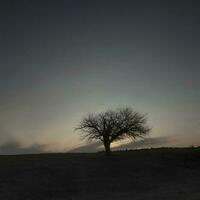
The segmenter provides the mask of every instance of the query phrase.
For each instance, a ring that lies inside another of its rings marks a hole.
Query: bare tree
[[[110,144],[115,141],[121,140],[125,138],[135,139],[139,137],[142,138],[148,134],[150,130],[149,126],[147,124],[147,120],[146,115],[141,114],[135,111],[128,107],[124,107],[126,108],[121,108],[114,110],[109,110],[105,112],[97,114],[90,114],[84,118],[82,120],[76,129],[77,130],[81,130],[82,135],[83,139],[88,139],[89,141],[94,140],[100,140],[103,144],[105,148],[106,155],[109,156],[110,154]]]

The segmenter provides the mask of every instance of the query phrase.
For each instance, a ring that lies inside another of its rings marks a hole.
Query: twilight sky
[[[149,123],[152,127],[151,137],[162,138],[181,138],[177,140],[176,146],[200,145],[200,49],[200,5],[197,1],[171,0],[166,1],[130,0],[0,0],[0,7],[0,153],[17,152],[17,148],[23,149],[25,153],[37,147],[42,150],[53,151],[61,151],[75,148],[82,144],[78,133],[74,132],[74,128],[83,116],[91,112],[98,112],[121,106],[129,106],[142,113],[148,113]],[[167,142],[168,147],[175,143]]]

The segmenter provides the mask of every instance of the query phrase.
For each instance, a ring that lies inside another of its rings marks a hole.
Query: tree
[[[89,141],[94,140],[100,140],[103,144],[105,148],[105,152],[108,157],[110,154],[110,146],[112,142],[122,140],[126,138],[132,139],[141,138],[142,138],[148,134],[150,130],[149,126],[147,124],[147,120],[146,115],[141,114],[128,107],[124,107],[126,108],[121,108],[114,110],[108,110],[108,111],[97,114],[90,114],[82,119],[77,128],[75,129],[81,131],[83,139],[87,138]]]

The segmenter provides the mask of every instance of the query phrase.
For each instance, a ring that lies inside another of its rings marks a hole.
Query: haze
[[[138,1],[72,0],[47,1],[31,0],[10,1],[4,0],[0,2],[0,106],[0,154],[27,153],[49,151],[66,151],[75,149],[84,143],[74,129],[82,117],[91,112],[100,112],[110,108],[115,108],[121,106],[129,106],[142,113],[147,113],[152,130],[150,146],[198,146],[200,142],[199,132],[200,128],[199,108],[200,104],[200,67],[200,29],[199,25],[200,15],[200,4],[196,1]]]

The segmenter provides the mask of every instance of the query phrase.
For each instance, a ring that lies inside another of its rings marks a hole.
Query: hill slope
[[[85,154],[51,154],[29,155],[7,156],[0,156],[0,199],[12,200],[25,199],[31,200],[36,199],[48,200],[77,199],[103,199],[108,200],[113,199],[117,200],[121,199],[125,200],[129,199],[140,200],[162,199],[189,200],[200,200],[200,194],[199,188],[200,182],[200,148],[183,149],[158,149],[142,150],[122,152],[114,152],[112,158],[108,159],[104,157],[103,153]]]

